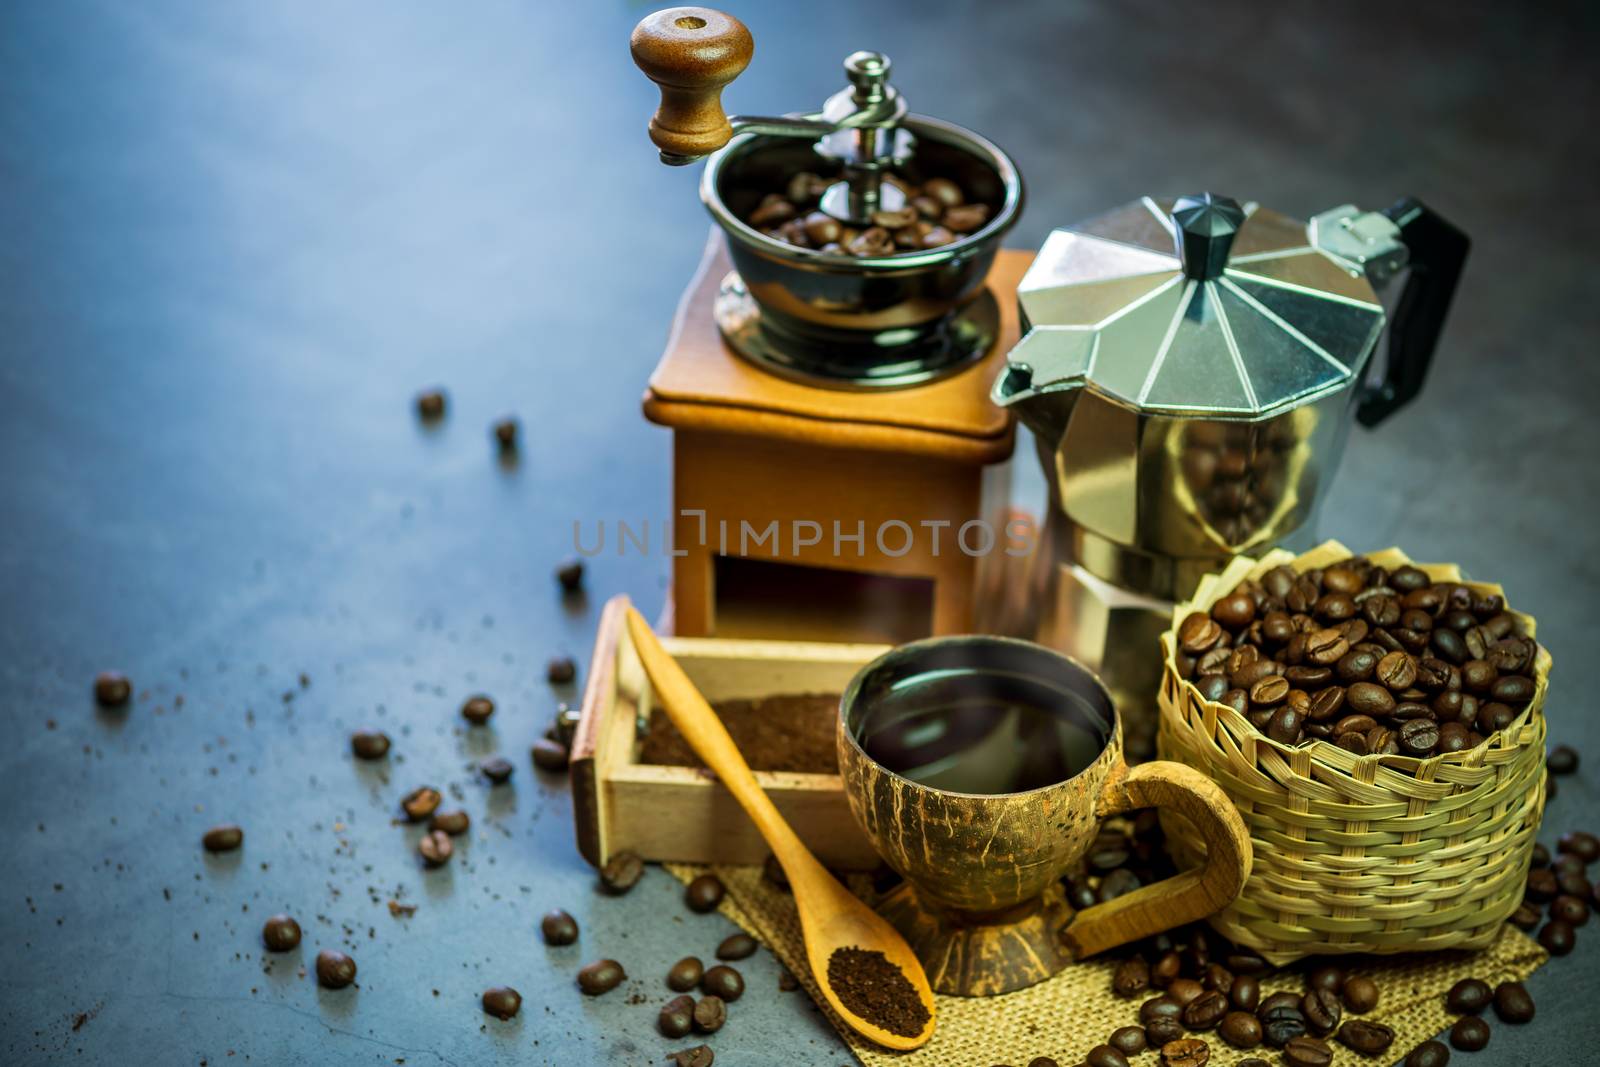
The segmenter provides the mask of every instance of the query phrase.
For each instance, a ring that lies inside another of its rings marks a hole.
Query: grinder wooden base
[[[940,994],[967,996],[992,996],[1026,988],[1050,978],[1074,960],[1058,934],[1073,914],[1057,881],[1040,896],[1002,912],[981,915],[944,908],[921,899],[913,885],[904,882],[882,901],[877,910],[905,937],[925,969],[933,989]]]
[[[648,419],[673,430],[673,630],[681,636],[896,643],[928,635],[969,632],[988,623],[977,592],[993,584],[990,574],[1007,556],[1008,460],[1015,440],[1012,418],[989,400],[990,388],[1019,332],[1013,290],[1031,258],[1031,252],[1000,250],[987,280],[1000,311],[997,341],[985,356],[938,380],[892,391],[825,388],[779,376],[734,353],[719,332],[712,307],[730,264],[721,232],[715,230],[679,308],[663,358],[652,376],[642,405]],[[963,526],[982,519],[999,542],[990,552],[962,550],[984,538]]]

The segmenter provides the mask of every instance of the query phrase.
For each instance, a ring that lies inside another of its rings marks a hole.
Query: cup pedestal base
[[[1023,989],[1049,979],[1074,960],[1062,943],[1059,932],[1073,915],[1059,882],[1055,882],[1040,896],[1001,912],[973,913],[947,908],[921,899],[912,884],[906,881],[887,896],[877,909],[906,939],[924,967],[933,990],[944,995],[991,996]]]

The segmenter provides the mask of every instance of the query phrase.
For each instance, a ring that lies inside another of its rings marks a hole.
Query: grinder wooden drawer
[[[769,850],[746,815],[726,790],[704,769],[639,763],[640,724],[648,722],[654,696],[626,629],[624,611],[629,598],[617,595],[606,604],[600,621],[579,720],[573,740],[570,772],[578,848],[596,867],[618,852],[632,851],[646,860],[746,864],[763,863]],[[881,645],[663,637],[663,643],[710,702],[797,693],[840,693],[861,666],[887,650]],[[826,866],[849,870],[873,870],[879,860],[851,817],[838,775],[757,771],[755,777],[802,840]]]

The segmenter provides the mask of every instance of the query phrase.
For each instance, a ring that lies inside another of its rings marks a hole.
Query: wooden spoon
[[[923,968],[904,938],[889,924],[838,882],[807,849],[765,794],[717,715],[670,654],[662,647],[645,619],[631,606],[626,609],[629,633],[658,699],[670,719],[707,767],[711,769],[751,818],[781,864],[788,879],[800,919],[809,965],[819,988],[834,1011],[859,1034],[880,1045],[897,1050],[918,1049],[930,1039],[936,1022],[934,998]],[[879,952],[904,972],[929,1016],[920,1034],[905,1036],[879,1027],[846,1008],[828,981],[828,962],[836,949],[853,948]]]

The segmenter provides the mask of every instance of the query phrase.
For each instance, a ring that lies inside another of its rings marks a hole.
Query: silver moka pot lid
[[[1267,417],[1346,388],[1361,376],[1386,319],[1373,284],[1405,265],[1407,252],[1388,219],[1347,206],[1323,213],[1309,224],[1257,206],[1207,194],[1173,200],[1142,199],[1050,235],[1018,288],[1024,335],[1008,357],[1008,371],[997,384],[996,397],[1006,404],[1040,394],[1084,387],[1137,410],[1187,416],[1253,419]]]

